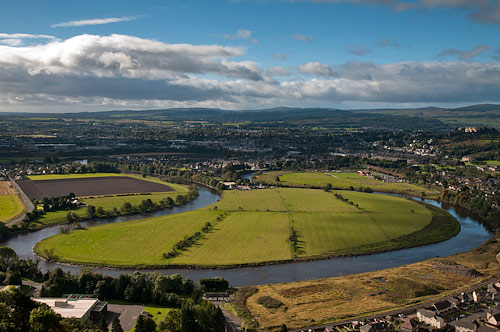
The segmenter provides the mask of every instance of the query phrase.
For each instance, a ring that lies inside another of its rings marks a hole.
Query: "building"
[[[80,320],[85,323],[91,317],[103,315],[107,310],[107,302],[102,302],[95,298],[73,298],[69,297],[67,298],[34,298],[33,300],[47,305],[55,312],[65,318],[75,318]]]
[[[435,312],[424,309],[420,309],[418,310],[417,311],[417,319],[418,321],[426,324],[435,328],[440,329],[446,327],[446,322],[443,318],[438,316]]]
[[[371,323],[361,326],[360,328],[360,332],[388,332],[393,331],[393,327],[392,324],[384,322],[373,322],[375,323]]]
[[[418,324],[415,320],[411,319],[408,319],[398,328],[402,331],[409,332],[416,332],[418,329]]]
[[[481,326],[477,329],[477,332],[498,332],[498,330],[491,327],[490,327],[483,325]]]
[[[488,297],[488,292],[483,290],[479,291],[475,290],[473,293],[473,296],[474,302],[478,303],[482,302],[486,300],[490,300],[492,296]]]
[[[442,314],[450,311],[455,307],[449,301],[445,300],[446,301],[441,301],[436,303],[432,306],[435,310],[437,314]]]
[[[455,327],[455,331],[458,332],[476,332],[477,328],[476,324],[462,320],[458,320],[449,324],[452,325]]]
[[[489,310],[486,315],[486,319],[487,323],[491,326],[498,327],[496,328],[500,327],[500,313],[496,310]]]

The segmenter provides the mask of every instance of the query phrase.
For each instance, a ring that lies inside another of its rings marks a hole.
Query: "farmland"
[[[24,210],[24,206],[16,190],[12,188],[10,182],[6,181],[0,181],[0,222],[6,222],[15,217],[21,214]]]
[[[202,267],[250,265],[349,254],[361,254],[413,246],[443,240],[458,232],[458,223],[445,212],[405,199],[391,196],[354,192],[330,192],[312,189],[277,188],[251,191],[226,191],[221,201],[200,210],[179,214],[94,227],[86,230],[78,230],[48,238],[37,244],[35,251],[45,257],[53,249],[52,259],[82,264],[120,266],[198,266]],[[175,243],[199,231],[208,221],[213,227],[201,233],[194,243],[173,256],[166,258],[163,254],[170,252]],[[431,232],[422,237],[422,229],[436,228],[436,233]],[[296,233],[297,239],[292,238],[291,233]],[[336,197],[341,193],[343,198]]]
[[[73,192],[77,197],[81,197],[97,195],[110,195],[130,193],[161,192],[168,192],[174,190],[165,184],[155,182],[147,181],[141,179],[125,176],[108,176],[88,177],[73,177],[50,179],[41,179],[24,181],[20,181],[19,184],[25,193],[32,199],[40,200],[44,197],[54,197],[66,195]]]
[[[34,176],[30,177],[31,181],[26,181],[23,183],[49,183],[48,187],[44,186],[38,186],[37,189],[48,189],[45,191],[40,191],[41,196],[50,196],[50,183],[62,181],[64,182],[69,181],[71,186],[65,185],[59,188],[59,194],[66,195],[71,191],[77,195],[84,204],[102,208],[107,211],[113,210],[113,207],[119,209],[126,201],[132,205],[139,205],[143,200],[150,199],[153,203],[157,203],[161,200],[169,197],[175,200],[176,196],[186,194],[188,190],[185,186],[176,184],[167,183],[157,179],[149,177],[145,178],[134,175],[115,173],[89,173],[86,174],[48,175]],[[59,210],[46,213],[30,224],[30,228],[37,228],[60,223],[66,222],[67,210]],[[86,207],[81,207],[70,211],[81,217],[86,216]],[[81,187],[85,187],[85,195],[78,195],[83,192]],[[63,187],[70,191],[60,191]],[[106,194],[99,194],[99,192],[106,192]],[[123,193],[112,194],[118,191]]]
[[[258,176],[256,180],[266,183],[276,185],[279,177],[279,184],[284,186],[299,187],[324,187],[329,184],[334,189],[350,189],[351,185],[354,189],[365,188],[370,188],[374,191],[383,192],[392,192],[406,195],[421,196],[423,191],[428,196],[432,196],[438,193],[412,184],[401,182],[385,182],[371,177],[359,175],[358,173],[348,173],[328,172],[330,173],[316,172],[293,173],[285,172],[268,172]]]

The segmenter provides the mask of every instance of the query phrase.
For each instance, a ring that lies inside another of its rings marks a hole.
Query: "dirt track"
[[[115,176],[111,177],[95,177],[67,179],[41,180],[33,181],[29,180],[25,181],[19,181],[18,184],[30,199],[35,199],[39,200],[43,197],[50,197],[63,196],[72,193],[79,197],[98,195],[112,195],[117,194],[140,193],[165,192],[174,191],[170,186],[157,183],[128,177]]]

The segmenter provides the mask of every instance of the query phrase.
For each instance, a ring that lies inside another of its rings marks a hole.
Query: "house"
[[[499,312],[496,310],[489,310],[486,315],[486,319],[487,323],[491,326],[498,327],[496,328],[500,327],[500,312]]]
[[[456,332],[476,332],[477,328],[476,324],[462,320],[460,320],[450,323],[450,325],[454,326]]]
[[[360,328],[360,332],[388,332],[393,331],[393,327],[391,323],[385,322],[374,322],[361,326]]]
[[[491,299],[491,297],[488,297],[488,292],[483,290],[478,291],[476,290],[475,290],[472,295],[473,295],[474,302],[478,303]]]
[[[224,182],[224,186],[229,189],[235,189],[237,186],[235,182]]]
[[[431,311],[424,309],[421,309],[417,310],[417,319],[418,321],[431,326],[435,328],[440,329],[446,327],[446,321],[441,317],[436,314],[436,312]]]
[[[498,332],[498,330],[488,326],[482,325],[477,329],[477,332]]]
[[[489,292],[492,296],[493,295],[497,294],[499,290],[496,285],[496,284],[492,282],[488,284],[487,288],[488,294]]]
[[[416,332],[418,329],[418,322],[413,319],[408,319],[401,325],[400,325],[399,329],[403,331],[410,332]]]
[[[464,293],[463,293],[456,297],[461,301],[462,304],[466,304],[470,303],[471,299],[471,298],[468,294]]]
[[[441,301],[436,303],[432,306],[435,310],[437,314],[440,314],[445,313],[450,311],[454,308],[452,304],[449,301],[445,300],[446,301]]]
[[[449,298],[448,300],[452,305],[454,308],[458,308],[460,306],[461,302],[458,298],[454,297]]]

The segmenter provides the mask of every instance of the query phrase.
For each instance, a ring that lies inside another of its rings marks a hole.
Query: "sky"
[[[231,109],[256,109],[283,106],[297,107],[366,108],[443,106],[450,107],[481,103],[500,103],[500,0],[151,0],[85,0],[18,0],[3,2],[0,11],[0,112],[70,112],[124,109],[150,109],[180,107],[201,107]]]

